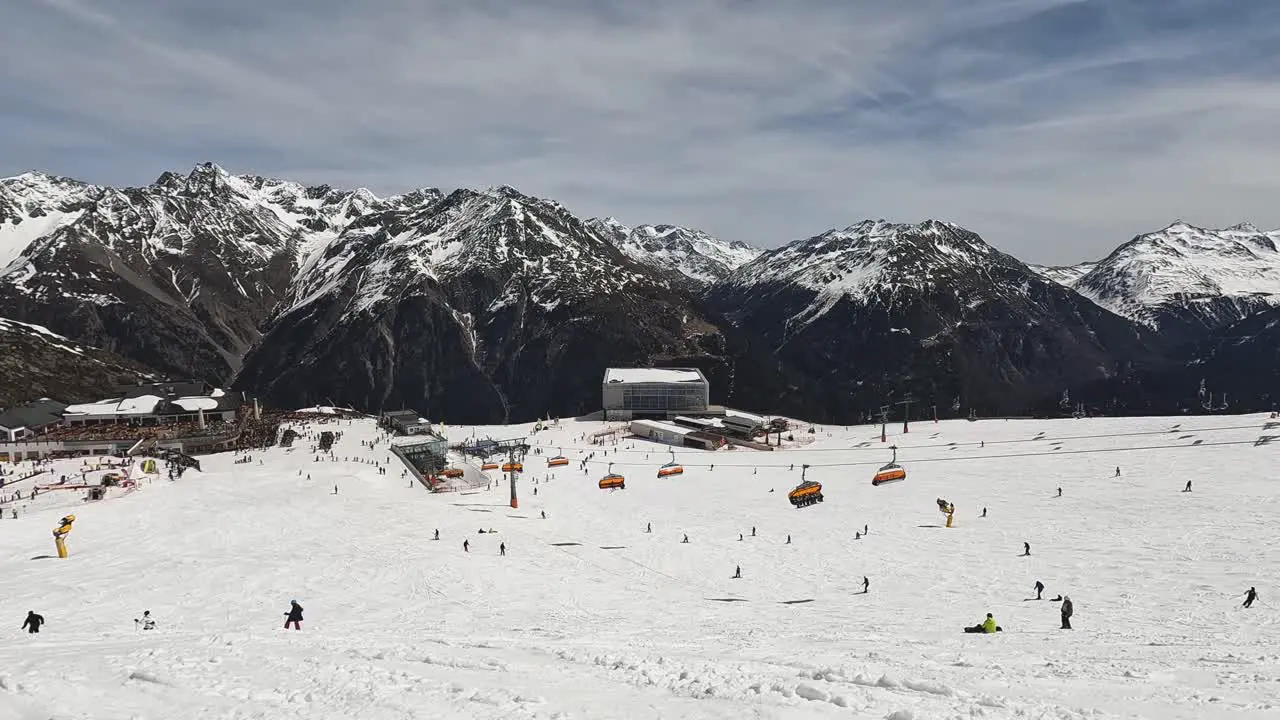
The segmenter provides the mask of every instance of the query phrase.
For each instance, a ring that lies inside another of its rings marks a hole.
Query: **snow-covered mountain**
[[[445,409],[446,417],[487,421],[589,411],[598,404],[599,380],[605,367],[702,356],[715,329],[703,320],[690,295],[646,266],[632,261],[560,204],[501,187],[483,191],[461,190],[434,201],[367,214],[306,263],[296,282],[264,327],[264,338],[247,356],[236,386],[255,389],[283,403],[302,405],[331,400],[369,408],[391,408],[406,403]]]
[[[1046,279],[1068,287],[1073,287],[1078,280],[1091,271],[1097,266],[1098,262],[1086,262],[1073,265],[1063,266],[1049,266],[1033,264],[1027,264],[1030,269]]]
[[[1160,231],[1139,235],[1116,250],[1071,285],[1079,292],[1112,311],[1157,330],[1177,340],[1188,339],[1242,319],[1255,312],[1280,304],[1280,231],[1262,231],[1246,223],[1220,230],[1200,228],[1179,221]]]
[[[931,220],[914,225],[868,220],[841,230],[833,230],[762,254],[710,288],[706,296],[713,310],[722,314],[753,352],[747,356],[756,366],[739,365],[736,375],[755,388],[772,386],[812,414],[845,421],[878,408],[886,399],[903,394],[932,397],[940,404],[981,404],[984,411],[1027,407],[1078,383],[1115,373],[1120,360],[1146,356],[1145,339],[1136,327],[1066,288],[1043,279],[1021,262],[993,248],[975,234],[953,224]]]
[[[702,231],[671,225],[645,225],[629,228],[614,217],[588,219],[587,225],[603,236],[630,258],[663,271],[676,272],[703,287],[727,276],[732,271],[759,256],[762,250],[737,241],[723,241]]]
[[[116,189],[32,172],[0,181],[0,306],[10,318],[44,325],[75,340],[115,352],[174,376],[226,380],[235,371],[244,352],[258,337],[259,326],[291,284],[297,270],[353,221],[375,210],[439,196],[436,190],[381,202],[366,191],[342,191],[250,176],[235,176],[207,162],[185,175],[166,173],[148,187]]]
[[[102,349],[86,346],[54,333],[45,328],[0,317],[0,409],[41,397],[52,397],[68,402],[86,401],[98,399],[104,388],[157,380],[146,368]]]

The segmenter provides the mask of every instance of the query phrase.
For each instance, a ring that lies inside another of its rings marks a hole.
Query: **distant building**
[[[429,420],[422,418],[416,410],[400,410],[396,411],[384,412],[380,418],[380,423],[383,427],[403,435],[433,434],[433,429]]]
[[[126,424],[145,427],[183,423],[196,423],[235,422],[239,407],[255,403],[251,397],[241,392],[228,392],[196,383],[183,383],[123,387],[116,390],[124,395],[96,402],[65,406],[62,414],[66,425],[75,427],[108,424]]]
[[[40,400],[11,408],[0,413],[0,441],[13,442],[33,435],[37,435],[63,422],[63,413],[67,405],[58,401],[45,398]]]
[[[634,418],[664,418],[687,413],[705,413],[709,407],[709,384],[702,372],[695,368],[611,368],[606,371],[602,387],[603,410],[607,420],[630,420]]]
[[[630,424],[630,431],[633,435],[654,441],[677,446],[713,450],[722,445],[723,440],[696,429],[685,427],[672,423],[654,420],[633,420]]]

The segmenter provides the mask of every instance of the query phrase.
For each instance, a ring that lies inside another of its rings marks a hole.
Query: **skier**
[[[735,566],[735,573],[731,579],[741,579],[742,575],[741,574],[741,570],[740,566]]]
[[[1192,492],[1192,481],[1188,480],[1182,492],[1187,493]]]
[[[756,537],[757,533],[756,532],[756,528],[754,525],[751,530],[751,535],[752,537]]]
[[[504,543],[500,543],[500,556],[505,556],[506,553],[505,548],[505,543],[503,542]]]
[[[743,541],[744,539],[744,537],[742,533],[740,533],[739,536],[739,541]]]
[[[866,594],[869,592],[869,578],[866,576],[864,576],[863,581],[863,593]]]
[[[862,539],[862,535],[859,531],[855,531],[855,540],[860,540]]]
[[[985,518],[986,516],[987,518],[987,508],[983,506],[981,517]]]
[[[303,608],[299,605],[296,600],[291,600],[291,606],[289,611],[283,614],[286,616],[285,629],[288,629],[292,623],[294,629],[300,631],[300,624],[303,618]]]
[[[685,533],[682,540],[682,544],[687,544],[690,542],[687,533]]]
[[[1120,477],[1121,475],[1120,467],[1118,465],[1115,469],[1115,477]]]
[[[651,533],[652,531],[651,522],[646,524],[646,533]]]
[[[29,634],[37,634],[41,625],[46,621],[41,615],[37,614],[33,611],[29,611],[28,615],[25,620],[22,626],[22,629],[27,629]]]
[[[1251,606],[1258,597],[1255,587],[1251,587],[1246,594],[1246,598],[1243,605],[1244,608],[1250,608]]]
[[[987,613],[984,621],[974,626],[965,628],[964,633],[981,633],[990,634],[1003,630],[996,623],[991,613]]]
[[[869,534],[869,526],[865,524],[864,525],[863,534],[864,536],[868,534]]]
[[[1071,599],[1067,596],[1063,596],[1061,611],[1061,620],[1062,622],[1061,629],[1072,629],[1070,622],[1070,619],[1073,613],[1073,605]]]
[[[469,540],[464,539],[463,547],[464,551],[465,552],[469,552]]]
[[[338,485],[335,485],[334,488],[333,493],[334,495],[338,495],[339,494]]]
[[[546,513],[544,509],[542,512],[541,510],[541,519],[546,519]]]
[[[786,537],[786,544],[791,544],[791,536],[788,534]]]
[[[1061,487],[1057,488],[1057,497],[1062,497],[1063,492]]]
[[[135,618],[135,627],[139,626],[144,630],[154,630],[156,626],[155,620],[151,617],[149,610],[145,610],[141,619]]]
[[[1041,600],[1043,591],[1045,587],[1042,582],[1037,580],[1034,586],[1034,590],[1037,592],[1036,600]]]
[[[1024,552],[1022,556],[1030,556],[1031,552],[1030,551],[1030,547],[1029,542],[1024,542]]]
[[[435,529],[433,539],[434,540],[438,541],[440,538],[440,533],[438,529]]]

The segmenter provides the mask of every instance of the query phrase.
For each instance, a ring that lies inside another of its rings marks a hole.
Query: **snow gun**
[[[936,502],[940,511],[946,515],[946,522],[945,527],[949,528],[953,527],[953,518],[955,510],[955,505],[941,498],[938,498]]]
[[[53,531],[58,558],[67,558],[68,555],[65,543],[65,537],[72,529],[73,524],[76,518],[74,514],[61,518],[58,526]]]

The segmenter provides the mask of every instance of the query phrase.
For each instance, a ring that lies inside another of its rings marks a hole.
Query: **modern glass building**
[[[602,403],[606,420],[629,420],[635,417],[666,417],[684,412],[706,411],[709,404],[709,384],[701,371],[695,368],[611,368],[606,371],[602,387]]]

